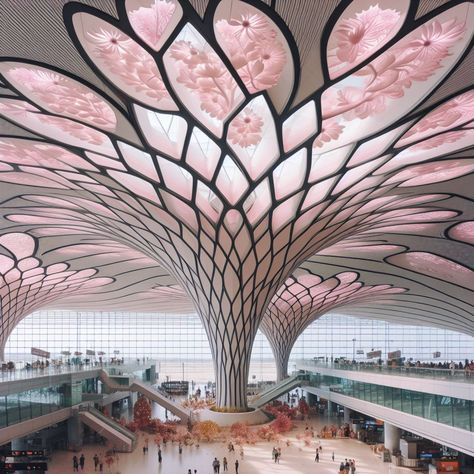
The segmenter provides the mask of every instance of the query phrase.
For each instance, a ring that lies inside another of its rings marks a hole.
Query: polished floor
[[[170,443],[162,449],[163,461],[159,466],[156,447],[151,440],[148,454],[143,454],[144,435],[141,436],[138,446],[133,453],[117,455],[117,459],[110,470],[104,465],[104,472],[114,474],[187,474],[189,469],[197,469],[197,474],[209,474],[213,473],[212,462],[215,456],[221,461],[221,474],[223,473],[222,460],[226,455],[229,463],[229,474],[235,474],[234,462],[238,458],[240,465],[239,474],[336,474],[340,462],[346,458],[356,459],[357,474],[413,474],[414,471],[385,464],[374,454],[369,446],[354,440],[322,440],[322,453],[319,464],[314,461],[315,449],[319,441],[315,440],[311,446],[305,446],[303,442],[297,439],[297,435],[304,431],[306,423],[299,422],[296,428],[287,436],[283,436],[279,443],[262,442],[252,446],[244,446],[244,454],[242,459],[238,447],[235,454],[228,454],[226,443],[203,443],[198,447],[185,447],[180,456],[177,446]],[[74,453],[68,452],[58,452],[53,455],[48,474],[63,474],[72,472],[72,457]],[[104,449],[93,446],[85,446],[83,451],[86,458],[84,473],[94,473],[92,458],[97,451],[99,457],[104,457]],[[280,464],[273,463],[271,453],[273,446],[280,446],[282,451]],[[317,429],[328,422],[327,418],[311,420],[310,425]],[[336,453],[334,462],[331,458],[332,452]],[[286,446],[288,440],[291,446]]]

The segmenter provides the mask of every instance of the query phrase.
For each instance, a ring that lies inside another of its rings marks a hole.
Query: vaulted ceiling
[[[228,308],[235,308],[235,293],[242,292],[242,308],[250,300],[260,316],[247,318],[270,333],[301,332],[309,321],[331,311],[407,323],[438,326],[474,335],[474,208],[474,125],[473,54],[474,6],[471,2],[432,0],[413,1],[261,0],[126,0],[50,1],[4,0],[0,3],[0,288],[3,341],[31,310],[46,307],[106,310],[195,312],[219,325],[219,315],[208,316],[213,299],[229,299]]]

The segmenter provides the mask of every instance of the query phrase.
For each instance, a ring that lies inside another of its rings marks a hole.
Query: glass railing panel
[[[453,422],[452,397],[440,396],[437,395],[436,398],[438,417],[438,422],[446,424],[453,426]]]
[[[436,400],[436,396],[433,394],[428,394],[424,393],[423,396],[423,417],[434,421],[438,421],[437,407]]]
[[[422,417],[423,415],[423,395],[421,392],[409,391],[412,401],[412,413],[413,415]]]
[[[392,387],[385,387],[383,388],[384,392],[384,406],[391,408],[393,407],[393,403],[392,394],[393,390]]]
[[[7,426],[7,405],[6,396],[0,396],[0,428],[3,427]]]
[[[467,430],[471,430],[471,417],[470,412],[472,408],[472,403],[467,400],[453,399],[453,422],[454,426],[463,429]]]
[[[393,403],[392,408],[398,410],[402,411],[402,390],[398,388],[393,388],[392,393],[392,399]]]
[[[409,391],[402,389],[402,408],[401,408],[403,412],[407,413],[412,414],[412,402],[411,397]]]

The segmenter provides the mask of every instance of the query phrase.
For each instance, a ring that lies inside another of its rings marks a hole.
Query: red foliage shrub
[[[134,409],[134,420],[137,424],[139,429],[144,429],[150,424],[151,418],[151,407],[150,403],[146,397],[142,396],[135,402]]]
[[[282,403],[278,401],[274,401],[273,403],[265,406],[264,411],[276,417],[280,414],[284,415],[291,419],[295,418],[297,414],[297,410],[294,408],[290,408],[287,403]]]
[[[309,406],[304,398],[300,398],[299,402],[298,403],[298,410],[303,416],[307,416],[309,413]]]
[[[274,421],[270,425],[276,433],[284,433],[290,431],[293,427],[293,423],[289,416],[288,416],[284,414],[279,414]]]

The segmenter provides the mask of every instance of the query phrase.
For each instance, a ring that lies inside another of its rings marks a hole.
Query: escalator
[[[124,452],[132,452],[136,445],[137,439],[135,434],[112,419],[104,415],[99,411],[90,407],[81,407],[79,411],[79,417],[80,421],[88,426],[101,436],[107,439],[117,451]]]
[[[155,402],[172,413],[186,423],[191,415],[190,411],[186,410],[179,404],[170,399],[167,395],[149,385],[139,381],[134,381],[129,385],[121,385],[114,382],[105,371],[101,371],[99,378],[110,390],[119,391],[131,391],[140,393],[150,400]]]
[[[249,404],[250,407],[255,408],[260,408],[283,395],[289,392],[295,388],[301,386],[301,380],[299,375],[293,375],[276,384],[272,386],[268,389],[264,391],[254,400]]]

